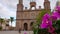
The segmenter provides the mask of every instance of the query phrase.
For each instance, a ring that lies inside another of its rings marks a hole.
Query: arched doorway
[[[30,26],[30,30],[33,30],[33,23],[35,22],[31,22]]]
[[[24,30],[26,30],[27,32],[28,28],[28,24],[26,23],[24,23]]]

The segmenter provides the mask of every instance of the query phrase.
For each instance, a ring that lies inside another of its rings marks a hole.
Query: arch
[[[30,25],[30,30],[33,30],[33,23],[35,22],[31,22]]]
[[[28,28],[28,24],[26,23],[24,23],[24,30],[26,30],[27,32]]]
[[[34,22],[31,22],[30,26],[32,26]]]
[[[35,10],[35,7],[32,7],[31,10]]]

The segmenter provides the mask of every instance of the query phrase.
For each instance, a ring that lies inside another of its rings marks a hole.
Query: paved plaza
[[[24,34],[24,33],[29,34],[33,34],[33,31],[22,31],[19,33],[19,31],[0,31],[0,34]]]

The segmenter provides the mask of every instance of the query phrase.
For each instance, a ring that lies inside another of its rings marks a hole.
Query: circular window
[[[35,18],[35,14],[33,12],[31,15],[31,18]]]

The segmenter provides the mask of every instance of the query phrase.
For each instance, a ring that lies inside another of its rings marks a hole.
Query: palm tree
[[[0,18],[0,22],[1,24],[0,29],[2,29],[2,24],[4,23],[4,19],[2,18]]]
[[[0,18],[1,27],[4,22],[4,19],[2,18]]]
[[[10,17],[11,25],[12,28],[12,22],[14,21],[14,17]]]

